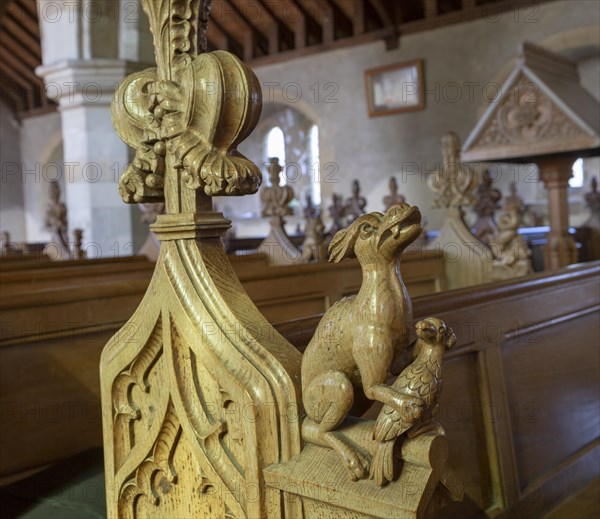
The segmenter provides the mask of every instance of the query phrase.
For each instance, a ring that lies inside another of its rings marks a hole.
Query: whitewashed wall
[[[20,126],[7,106],[0,102],[0,169],[1,173],[0,186],[0,230],[9,232],[12,241],[22,241],[26,240],[25,217],[23,207],[23,186],[20,171]]]
[[[437,30],[401,37],[399,49],[386,52],[383,41],[314,55],[282,63],[259,67],[255,70],[262,84],[265,103],[269,102],[268,84],[278,83],[289,99],[296,98],[299,85],[302,97],[293,104],[318,113],[322,162],[334,162],[339,172],[321,187],[326,206],[333,191],[349,196],[352,179],[359,178],[368,203],[367,210],[381,210],[389,176],[396,175],[402,192],[427,215],[432,230],[439,227],[442,211],[430,208],[432,197],[425,181],[428,172],[435,170],[441,160],[440,139],[444,131],[453,130],[464,140],[469,134],[491,98],[512,68],[519,43],[528,40],[581,59],[585,86],[597,94],[599,88],[598,65],[600,11],[596,0],[565,0],[501,14],[493,18],[449,26]],[[367,113],[364,79],[366,69],[413,59],[424,59],[427,107],[424,111],[372,118]],[[534,201],[542,191],[538,185],[524,185],[531,171],[508,168],[497,181],[504,192],[512,180],[520,181],[524,198]],[[251,159],[260,160],[260,150],[244,148]],[[332,90],[328,83],[336,84],[337,93],[324,100]],[[315,100],[314,85],[319,86],[320,94]]]

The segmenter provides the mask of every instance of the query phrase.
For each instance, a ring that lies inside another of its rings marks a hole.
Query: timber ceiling
[[[17,114],[37,112],[41,109],[50,109],[55,105],[46,98],[43,81],[35,75],[35,68],[42,64],[41,57],[40,28],[35,0],[0,0],[0,98]]]
[[[388,49],[399,47],[401,35],[432,29],[454,23],[464,22],[510,10],[520,10],[522,17],[532,13],[526,7],[549,0],[213,0],[208,36],[210,50],[219,49],[228,50],[253,66],[297,57],[316,52],[378,40],[384,41]],[[35,0],[0,0],[0,95],[4,102],[17,113],[24,115],[50,109],[55,105],[46,98],[42,82],[35,74],[35,68],[41,64],[40,30]]]

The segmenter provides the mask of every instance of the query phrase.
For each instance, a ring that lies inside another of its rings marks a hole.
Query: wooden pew
[[[458,337],[458,345],[447,354],[444,364],[444,389],[441,397],[439,418],[447,433],[450,449],[450,464],[465,485],[467,498],[463,503],[452,505],[442,517],[541,517],[561,501],[583,487],[597,475],[600,452],[598,397],[600,390],[600,359],[598,353],[598,331],[600,324],[599,261],[555,272],[413,298],[414,321],[433,315],[440,317],[453,327]],[[320,315],[283,324],[276,328],[302,351],[312,336]],[[374,405],[366,416],[375,418],[380,409]]]
[[[101,281],[117,280],[123,277],[130,279],[139,277],[149,279],[155,267],[153,263],[140,256],[132,256],[120,258],[108,258],[88,260],[74,260],[62,262],[50,261],[39,263],[32,263],[8,269],[0,268],[0,279],[1,293],[5,295],[32,290],[49,289],[60,287],[77,285],[86,282],[92,284],[97,284]]]
[[[130,263],[140,264],[149,261],[142,256],[125,256],[114,258],[109,257],[93,259],[83,259],[59,261],[53,261],[45,257],[24,256],[18,259],[4,258],[0,259],[0,273],[10,272],[20,270],[50,269],[54,269],[61,270],[68,267],[98,265],[104,265]]]
[[[457,517],[472,517],[480,509],[504,511],[507,507],[521,507],[533,517],[558,499],[557,480],[565,487],[563,495],[574,490],[590,478],[597,449],[597,430],[598,354],[594,338],[597,334],[599,297],[597,283],[600,263],[592,263],[552,273],[413,298],[415,321],[434,314],[452,324],[459,338],[458,346],[448,355],[444,370],[444,387],[440,416],[450,439],[452,464],[467,485],[471,509],[462,509]],[[104,344],[134,311],[147,286],[147,279],[107,282],[96,287],[66,286],[53,301],[43,301],[35,291],[15,296],[0,304],[3,325],[0,352],[0,402],[2,433],[0,437],[0,478],[59,460],[101,444],[98,362]],[[309,341],[320,319],[319,315],[280,324],[275,327],[301,351]],[[29,326],[22,330],[11,325],[26,308]],[[548,373],[557,373],[552,383],[548,383]]]
[[[100,353],[109,338],[117,332],[134,312],[146,291],[155,265],[139,256],[121,258],[11,265],[10,270],[0,269],[0,314],[2,322],[0,329],[0,478],[61,459],[101,443],[98,368]],[[244,257],[230,257],[234,267],[247,291],[271,323],[324,312],[335,300],[358,291],[361,279],[360,268],[355,261],[347,261],[335,266],[327,263],[281,267],[268,267],[263,256],[252,255]],[[410,294],[414,296],[443,288],[443,266],[440,253],[407,254],[403,260],[403,272]]]
[[[264,316],[271,322],[282,322],[302,316],[306,316],[324,312],[334,303],[343,297],[357,293],[361,284],[361,271],[357,260],[347,260],[338,264],[324,262],[299,265],[268,267],[266,258],[256,254],[248,257],[240,256],[231,257],[234,270],[251,298]],[[439,251],[414,250],[405,252],[402,258],[402,275],[411,297],[440,291],[445,288],[443,254]]]

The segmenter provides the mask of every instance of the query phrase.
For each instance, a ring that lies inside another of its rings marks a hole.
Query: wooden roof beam
[[[20,58],[25,64],[33,70],[41,64],[41,61],[36,58],[28,49],[23,47],[21,43],[10,33],[7,31],[2,31],[0,34],[0,44]]]
[[[23,111],[27,109],[27,104],[24,98],[16,91],[12,89],[8,88],[6,84],[0,86],[0,97],[3,97],[5,101],[14,112],[17,113]],[[6,97],[10,98],[10,102]]]
[[[2,27],[13,35],[16,40],[22,42],[34,55],[37,58],[41,61],[41,48],[40,41],[38,40],[27,31],[20,26],[14,19],[7,15],[3,22]]]
[[[270,49],[268,39],[263,35],[240,9],[230,0],[223,0],[230,10],[230,12],[236,16],[247,28],[250,31],[252,44],[253,48],[250,56],[246,49],[245,56],[246,60],[255,58],[254,47],[256,46],[265,54],[269,54]]]
[[[20,97],[27,100],[24,109],[31,109],[35,108],[35,98],[36,94],[41,97],[42,95],[40,91],[29,81],[25,79],[16,72],[9,66],[8,66],[3,63],[0,67],[1,75],[8,77],[14,85],[18,86],[20,88],[12,89],[3,81],[3,90],[6,92],[13,92],[16,94],[20,94]]]
[[[424,0],[425,19],[430,19],[438,17],[439,11],[438,0]]]
[[[31,81],[17,73],[14,69],[3,62],[0,62],[0,73],[9,78],[13,82],[21,87],[23,91],[31,90],[33,87]]]
[[[4,48],[0,46],[0,59],[8,66],[4,68],[6,69],[10,67],[16,72],[24,78],[30,81],[31,85],[39,86],[43,84],[42,80],[30,69],[24,64],[16,57]]]
[[[215,17],[212,17],[209,22],[213,26],[222,34],[225,39],[227,48],[223,49],[236,55],[238,58],[243,59],[246,54],[245,46],[232,36],[230,32],[217,21]]]
[[[353,3],[353,34],[356,35],[362,34],[365,32],[366,26],[365,12],[366,6],[365,4],[366,0],[355,0]]]
[[[339,31],[341,37],[350,37],[353,33],[353,22],[342,10],[337,3],[331,0],[320,0],[320,4],[325,11],[325,16],[326,20],[323,20],[322,26],[323,28],[323,40],[326,42],[337,39],[336,30]]]
[[[40,32],[39,24],[37,16],[37,10],[31,11],[31,5],[28,7],[17,1],[13,1],[9,7],[7,14],[12,16],[20,24],[31,34],[38,39],[41,37]],[[35,9],[35,2],[33,5],[33,9]]]
[[[6,16],[7,10],[8,12],[8,7],[12,4],[12,0],[3,0],[5,1],[0,1],[0,27],[2,22]]]
[[[295,48],[304,48],[309,44],[311,45],[320,43],[323,39],[322,26],[302,4],[297,0],[291,0],[291,2],[298,11],[299,15],[295,30]]]
[[[390,12],[385,3],[381,0],[366,0],[370,5],[376,14],[380,21],[382,26],[386,27],[396,25],[395,14]]]
[[[283,50],[281,45],[282,41],[286,45],[288,49],[293,49],[295,45],[295,37],[294,33],[287,25],[277,13],[273,6],[264,0],[258,0],[258,3],[262,8],[276,24],[274,33],[276,37],[277,50],[273,52],[273,45],[271,37],[270,40],[270,47],[271,45],[270,53],[272,54]]]
[[[28,103],[28,109],[31,110],[38,106],[35,101],[37,94],[42,106],[48,106],[48,101],[46,94],[46,89],[42,80],[31,70],[3,47],[0,46],[0,57],[3,71],[6,75],[11,77],[16,82],[21,84],[26,94]]]
[[[400,11],[401,7],[398,1],[395,5],[394,11],[392,14],[383,0],[366,0],[369,8],[368,11],[372,11],[379,20],[382,26],[382,27],[390,29],[389,35],[383,38],[387,50],[392,50],[398,48],[399,44],[399,25]]]

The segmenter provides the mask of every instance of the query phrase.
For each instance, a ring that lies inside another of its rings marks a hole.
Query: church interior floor
[[[68,460],[45,469],[21,481],[0,488],[0,518],[7,519],[106,519],[105,490],[102,449],[94,449],[83,453]]]
[[[46,469],[18,482],[0,488],[0,518],[5,519],[102,519],[106,518],[104,475],[101,449],[95,449],[83,453],[69,460]],[[565,501],[542,519],[590,519],[600,517],[600,476],[575,495]]]

